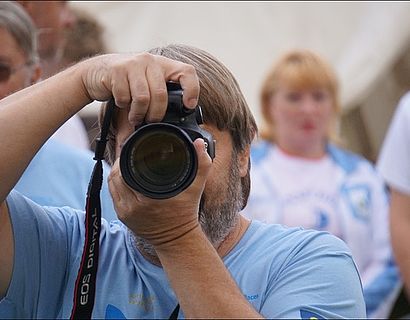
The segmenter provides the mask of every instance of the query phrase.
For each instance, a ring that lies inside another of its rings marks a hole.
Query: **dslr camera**
[[[134,190],[151,198],[158,199],[164,199],[173,197],[187,188],[195,178],[198,167],[198,161],[193,141],[198,138],[202,138],[205,142],[207,152],[212,160],[215,156],[215,142],[211,134],[199,126],[203,121],[201,109],[199,105],[193,109],[189,109],[184,106],[182,101],[183,91],[180,85],[174,82],[167,82],[168,102],[166,114],[161,122],[153,123],[144,123],[136,129],[134,133],[128,138],[123,146],[120,156],[120,169],[125,182]]]

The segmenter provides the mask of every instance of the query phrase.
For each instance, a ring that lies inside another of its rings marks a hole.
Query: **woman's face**
[[[323,155],[325,151],[325,145],[327,138],[329,129],[334,113],[334,102],[330,93],[327,89],[323,88],[296,90],[283,84],[270,99],[270,115],[275,127],[275,136],[277,144],[285,151],[296,155],[308,157],[319,157]]]

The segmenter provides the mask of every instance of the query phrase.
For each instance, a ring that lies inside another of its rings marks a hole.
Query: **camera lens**
[[[197,171],[197,162],[195,150],[189,136],[182,130],[174,125],[162,123],[150,124],[140,128],[130,137],[124,145],[121,155],[120,164],[122,174],[126,183],[137,191],[153,198],[169,198],[179,193],[192,183]]]
[[[189,154],[187,154],[185,145],[183,141],[177,137],[169,133],[159,132],[147,134],[135,144],[132,150],[130,160],[130,167],[132,175],[136,179],[143,179],[146,183],[154,185],[158,187],[173,185],[178,184],[186,175],[189,168]]]

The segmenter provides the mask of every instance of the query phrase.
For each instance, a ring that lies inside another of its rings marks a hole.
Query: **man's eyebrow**
[[[2,55],[0,55],[0,63],[4,64],[8,64],[12,62],[10,58],[10,57]]]

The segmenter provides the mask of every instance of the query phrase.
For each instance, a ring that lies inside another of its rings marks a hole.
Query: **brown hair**
[[[260,97],[261,114],[264,122],[261,134],[262,138],[275,142],[275,129],[274,124],[269,114],[270,104],[271,97],[275,94],[279,86],[284,83],[296,90],[323,88],[329,90],[332,98],[334,110],[334,120],[331,126],[327,138],[338,141],[336,130],[336,121],[340,112],[339,91],[337,78],[333,69],[323,58],[311,51],[307,50],[294,50],[283,55],[269,70],[261,86]]]
[[[104,29],[97,19],[86,12],[71,7],[72,12],[76,17],[76,21],[72,28],[67,29],[64,34],[66,42],[63,55],[64,64],[69,65],[98,54],[102,54],[108,52],[107,47],[104,41]]]
[[[250,145],[257,133],[257,126],[254,118],[248,106],[236,80],[230,71],[219,61],[207,52],[191,46],[173,44],[168,46],[155,48],[148,51],[149,53],[162,56],[189,64],[194,66],[199,77],[200,89],[199,104],[202,108],[204,123],[215,126],[218,130],[229,132],[233,142],[234,154],[237,154]],[[114,120],[110,130],[110,139],[107,145],[107,151],[108,161],[112,164],[115,158],[115,119]],[[250,185],[249,168],[248,173],[242,180],[244,207],[249,195]],[[100,115],[100,126],[102,117],[105,112],[105,108],[102,108]]]

